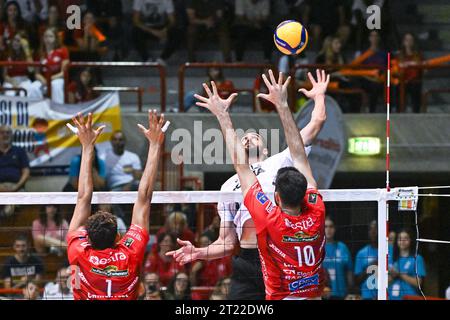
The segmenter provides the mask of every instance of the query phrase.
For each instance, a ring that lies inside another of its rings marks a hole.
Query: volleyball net
[[[428,296],[440,296],[444,286],[450,285],[443,280],[450,265],[448,239],[430,239],[426,235],[436,235],[432,229],[444,228],[449,225],[448,217],[435,220],[433,210],[439,210],[439,206],[450,209],[450,199],[441,190],[431,189],[431,194],[417,187],[381,189],[349,189],[321,190],[326,207],[327,254],[324,264],[327,274],[323,299],[391,299],[424,298]],[[28,282],[35,284],[40,297],[46,299],[58,299],[58,294],[52,296],[47,290],[57,290],[58,284],[67,281],[67,276],[60,271],[68,266],[65,243],[54,241],[58,237],[64,240],[67,226],[62,222],[56,227],[50,223],[42,227],[43,222],[48,216],[45,209],[48,204],[57,205],[60,219],[69,222],[77,199],[76,193],[66,192],[46,193],[31,192],[27,193],[0,193],[0,205],[3,211],[6,207],[15,206],[14,213],[1,219],[0,232],[0,267],[2,276],[0,288],[0,296],[9,299],[31,298],[26,294]],[[193,263],[182,268],[169,261],[161,258],[160,251],[177,248],[177,244],[160,239],[172,227],[177,231],[180,238],[191,233],[185,232],[185,228],[193,231],[192,241],[198,246],[205,246],[212,243],[217,237],[217,202],[242,203],[242,194],[238,192],[200,191],[158,191],[153,194],[150,222],[150,237],[144,262],[140,296],[143,300],[155,288],[151,274],[157,274],[161,291],[166,291],[177,272],[185,272],[191,281],[192,299],[217,299],[226,298],[229,287],[224,283],[232,274],[231,259],[220,259],[197,267],[193,276]],[[136,199],[137,192],[95,192],[92,199],[93,213],[99,209],[114,212],[123,222],[117,227],[126,229],[131,221],[132,206]],[[34,260],[19,264],[16,257],[21,250],[26,250],[43,263],[40,265]],[[29,248],[19,247],[17,241],[25,238]],[[426,203],[426,211],[421,209],[420,201]],[[400,278],[401,273],[407,274],[408,278]],[[169,220],[176,216],[171,227]],[[424,290],[424,278],[426,287],[431,289]],[[47,242],[45,237],[53,238]],[[117,230],[122,234],[126,230]],[[422,251],[427,252],[423,258]]]

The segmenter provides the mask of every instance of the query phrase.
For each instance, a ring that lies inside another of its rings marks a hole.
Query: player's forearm
[[[93,187],[93,178],[92,167],[94,155],[94,145],[82,146],[82,152],[80,169],[80,173],[78,183],[78,199],[84,199],[90,202],[92,197]]]
[[[307,161],[302,138],[294,121],[290,109],[286,106],[278,109],[279,116],[283,127],[286,140],[288,146],[292,157],[294,161],[302,162]]]
[[[144,201],[150,201],[153,191],[154,184],[156,179],[159,161],[161,149],[161,146],[157,144],[150,144],[149,148],[146,165],[145,164],[145,169],[140,180],[138,191],[138,197]]]
[[[314,97],[314,108],[312,113],[310,122],[300,131],[303,141],[304,145],[311,145],[314,141],[322,128],[326,120],[326,116],[325,97],[322,93]]]
[[[217,241],[207,246],[209,247],[200,248],[196,248],[197,251],[199,255],[198,254],[198,259],[203,260],[210,260],[219,259],[228,256],[232,254],[234,250],[234,245],[225,243],[223,242]]]

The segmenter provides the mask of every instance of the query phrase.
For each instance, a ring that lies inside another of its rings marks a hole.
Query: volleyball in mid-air
[[[274,41],[277,48],[284,54],[289,55],[293,55],[301,53],[305,49],[308,42],[308,34],[306,28],[300,23],[296,21],[292,20],[288,20],[279,24],[276,29],[274,33]]]

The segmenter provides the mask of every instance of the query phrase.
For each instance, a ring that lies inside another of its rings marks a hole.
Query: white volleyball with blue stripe
[[[300,23],[294,20],[288,20],[279,24],[276,29],[274,33],[274,41],[277,48],[284,54],[289,55],[293,55],[301,53],[305,49],[308,42],[308,34],[306,28]]]

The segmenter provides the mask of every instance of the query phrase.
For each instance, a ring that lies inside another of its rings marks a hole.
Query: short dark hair
[[[117,218],[112,214],[108,212],[103,211],[99,211],[88,218],[86,226],[88,237],[93,248],[97,250],[102,250],[108,248],[113,248],[117,234]]]
[[[307,185],[306,179],[302,173],[298,171],[295,167],[285,167],[279,169],[276,176],[275,183],[275,190],[279,195],[283,204],[289,207],[297,207],[301,205],[304,197],[306,193]]]

